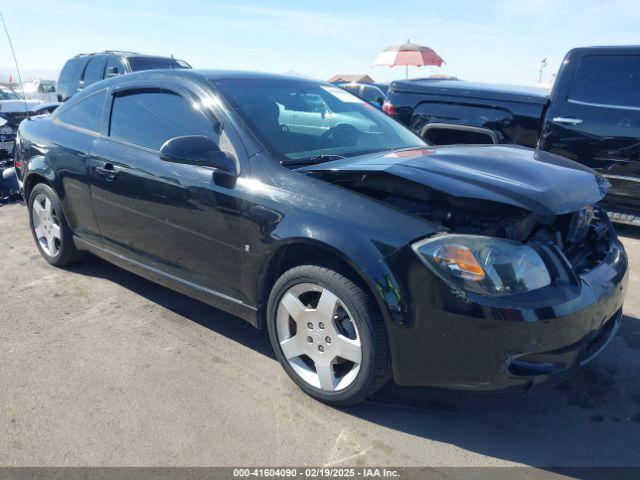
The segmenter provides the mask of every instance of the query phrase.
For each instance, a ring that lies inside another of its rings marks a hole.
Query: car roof
[[[284,74],[269,73],[252,71],[232,70],[211,70],[195,69],[190,71],[204,78],[210,80],[237,79],[253,79],[276,80],[293,80],[302,82],[327,83],[323,81]]]
[[[288,80],[292,80],[301,82],[322,83],[328,83],[323,81],[281,74],[234,70],[178,69],[154,69],[136,72],[123,76],[114,77],[108,80],[115,83],[124,82],[136,79],[147,78],[151,79],[155,77],[159,80],[169,77],[184,77],[206,81],[215,80],[238,79]]]
[[[79,59],[91,57],[108,56],[113,56],[125,58],[141,57],[148,58],[175,58],[172,56],[166,55],[159,55],[147,54],[136,52],[127,51],[111,50],[107,50],[102,52],[82,53],[78,54],[72,59]]]
[[[319,83],[328,84],[326,82],[292,76],[267,73],[229,70],[161,69],[155,69],[136,72],[125,75],[120,75],[99,81],[90,85],[79,92],[74,97],[78,100],[106,87],[111,85],[116,86],[122,84],[130,84],[134,85],[138,82],[147,80],[152,81],[164,82],[168,80],[177,78],[184,79],[190,79],[201,84],[211,81],[229,79],[253,79],[276,80],[291,80],[300,82]]]

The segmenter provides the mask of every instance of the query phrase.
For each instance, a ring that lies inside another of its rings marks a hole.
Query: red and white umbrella
[[[372,66],[386,66],[390,67],[399,66],[405,66],[407,79],[408,77],[408,66],[417,66],[417,67],[434,65],[439,67],[445,62],[434,50],[428,47],[409,42],[399,45],[389,46],[377,56]]]

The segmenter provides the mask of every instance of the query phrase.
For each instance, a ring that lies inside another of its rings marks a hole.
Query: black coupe
[[[605,214],[592,206],[606,194],[607,181],[590,169],[552,154],[514,146],[431,147],[412,132],[362,100],[331,84],[267,74],[158,69],[100,81],[81,91],[51,115],[21,122],[17,139],[17,163],[29,209],[32,234],[42,256],[53,265],[64,267],[90,252],[127,269],[234,314],[268,331],[275,353],[290,377],[309,395],[336,406],[363,401],[393,377],[396,383],[484,390],[529,389],[561,379],[599,353],[618,328],[627,281],[627,257]]]

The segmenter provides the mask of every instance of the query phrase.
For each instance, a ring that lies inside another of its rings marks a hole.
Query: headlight
[[[453,234],[420,241],[411,246],[428,267],[445,280],[468,291],[482,294],[505,295],[535,290],[550,284],[551,280],[547,267],[534,249],[524,244],[492,237]]]

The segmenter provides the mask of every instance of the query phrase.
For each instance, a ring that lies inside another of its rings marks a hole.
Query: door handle
[[[115,170],[113,164],[107,163],[103,166],[96,166],[94,169],[96,173],[104,177],[109,181],[115,179],[119,172]]]
[[[566,117],[554,117],[552,120],[554,123],[572,125],[578,125],[583,123],[583,120],[581,119]]]

